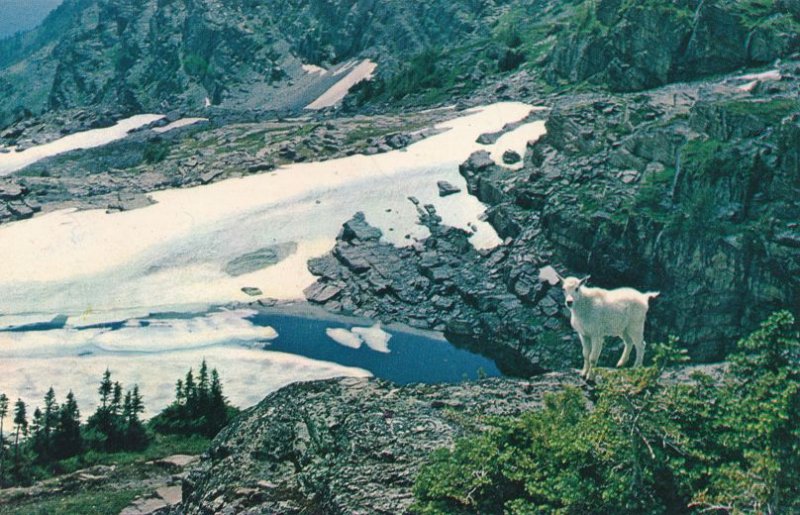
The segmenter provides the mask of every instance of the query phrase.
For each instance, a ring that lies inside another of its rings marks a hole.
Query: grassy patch
[[[800,100],[789,98],[777,98],[767,101],[732,100],[721,104],[721,107],[728,112],[737,116],[753,116],[765,121],[772,125],[780,123],[781,120],[793,112],[800,110]]]
[[[117,515],[137,497],[143,494],[146,490],[139,488],[133,488],[119,491],[110,491],[106,489],[95,491],[82,492],[68,497],[35,501],[11,507],[2,507],[2,513],[9,515],[51,515],[55,514],[62,515]]]
[[[681,162],[688,168],[701,171],[706,169],[714,163],[715,163],[723,146],[722,142],[714,139],[704,139],[698,138],[688,142],[683,148],[681,152]]]
[[[82,455],[58,462],[56,466],[63,473],[67,473],[96,465],[124,465],[149,461],[166,457],[175,454],[185,454],[196,455],[205,452],[210,445],[211,440],[197,435],[190,436],[168,435],[155,434],[148,448],[141,452],[130,452],[108,453],[93,451],[89,451]]]

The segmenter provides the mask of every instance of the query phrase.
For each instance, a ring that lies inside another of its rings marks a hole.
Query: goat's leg
[[[621,336],[624,342],[624,349],[622,354],[619,360],[616,365],[618,369],[619,368],[625,366],[627,363],[634,345],[632,338],[628,335],[627,330]]]
[[[641,325],[633,328],[629,327],[627,331],[631,338],[636,349],[636,356],[634,364],[634,367],[642,367],[645,352],[644,329],[644,324],[642,323]]]
[[[589,337],[579,333],[579,337],[582,347],[582,351],[584,363],[580,375],[583,377],[587,377],[590,367],[591,340]]]
[[[596,366],[603,348],[604,344],[604,337],[592,337],[591,341],[590,368],[586,378],[590,380],[594,378]]]

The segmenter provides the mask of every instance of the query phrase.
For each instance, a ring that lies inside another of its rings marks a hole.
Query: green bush
[[[483,434],[458,441],[453,448],[436,451],[416,479],[414,511],[425,514],[456,513],[607,513],[634,514],[683,513],[706,511],[773,513],[796,513],[800,508],[800,342],[794,318],[787,311],[773,315],[751,337],[741,340],[722,381],[697,373],[690,383],[664,379],[672,363],[686,359],[671,345],[654,346],[655,365],[645,368],[605,373],[597,387],[592,407],[581,391],[571,387],[546,397],[544,408],[517,417],[492,419]]]
[[[161,162],[169,155],[170,149],[170,145],[166,142],[157,138],[147,143],[143,152],[144,161],[149,164],[153,164]]]

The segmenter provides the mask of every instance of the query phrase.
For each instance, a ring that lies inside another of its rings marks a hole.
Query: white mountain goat
[[[621,288],[609,290],[584,286],[589,276],[582,279],[571,277],[564,278],[558,275],[566,297],[565,302],[571,313],[571,325],[578,334],[582,345],[584,364],[581,375],[588,379],[592,379],[606,336],[617,336],[623,339],[625,346],[617,367],[622,367],[628,362],[632,347],[636,347],[635,367],[641,366],[644,358],[645,345],[644,338],[644,327],[650,299],[658,296],[660,292],[649,292],[643,293],[631,288]]]

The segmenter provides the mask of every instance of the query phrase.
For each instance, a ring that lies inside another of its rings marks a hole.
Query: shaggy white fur
[[[632,347],[636,348],[635,366],[642,366],[645,348],[644,333],[644,326],[649,305],[649,300],[659,295],[659,291],[643,293],[631,288],[622,288],[611,290],[584,286],[589,276],[583,279],[572,277],[563,278],[559,276],[565,295],[565,302],[571,313],[571,324],[578,334],[582,344],[584,363],[581,375],[588,379],[592,379],[596,365],[603,347],[605,336],[616,336],[623,339],[625,346],[617,367],[622,367],[628,362]]]

